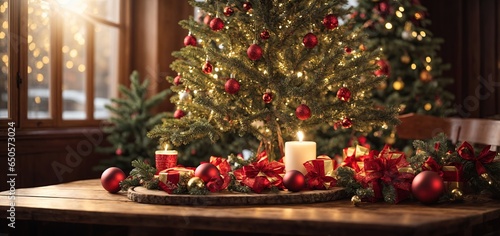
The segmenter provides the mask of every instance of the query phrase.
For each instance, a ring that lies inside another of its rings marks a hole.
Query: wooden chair
[[[472,144],[490,145],[492,146],[491,150],[494,151],[500,146],[500,120],[480,119],[471,119],[473,118],[466,119],[454,118],[450,118],[450,120],[454,120],[454,122],[459,123],[460,127],[458,141],[466,141]]]
[[[459,136],[460,124],[459,120],[457,120],[446,118],[442,118],[434,116],[424,115],[412,113],[399,116],[400,121],[401,119],[401,124],[396,127],[396,133],[399,138],[404,139],[423,140],[430,139],[442,132],[446,134],[449,139],[455,144],[458,140]]]

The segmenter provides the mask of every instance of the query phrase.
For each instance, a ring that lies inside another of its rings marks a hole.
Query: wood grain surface
[[[182,206],[143,204],[128,200],[126,191],[111,195],[102,189],[99,180],[95,179],[50,186],[16,190],[16,220],[26,220],[116,225],[134,227],[158,227],[199,230],[220,230],[225,231],[301,235],[419,235],[470,235],[487,232],[500,232],[500,201],[483,198],[469,198],[463,203],[444,203],[432,205],[424,205],[409,200],[396,205],[384,203],[364,203],[357,207],[353,206],[348,199],[320,203],[302,204],[225,206]],[[0,210],[4,212],[9,208],[8,192],[0,192]]]

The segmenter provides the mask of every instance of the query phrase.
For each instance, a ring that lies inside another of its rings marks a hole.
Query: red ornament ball
[[[352,50],[351,48],[346,46],[345,48],[344,46],[344,51],[348,54],[349,54],[353,51]]]
[[[215,18],[210,21],[210,28],[214,31],[219,31],[223,29],[224,27],[224,21],[223,23],[222,19],[218,18]]]
[[[348,102],[351,96],[351,93],[349,89],[345,87],[343,87],[338,90],[337,95],[338,99],[345,102]]]
[[[195,46],[197,45],[197,41],[195,37],[192,35],[187,35],[184,39],[184,45],[187,46]]]
[[[185,116],[185,112],[183,110],[177,109],[174,113],[174,118],[179,119],[180,119]]]
[[[263,30],[260,34],[260,38],[264,40],[266,40],[270,38],[270,34],[268,30],[264,29],[266,30]]]
[[[115,153],[117,156],[121,156],[123,154],[123,150],[121,148],[117,148],[115,152]]]
[[[343,120],[342,118],[341,124],[343,128],[348,128],[352,127],[352,120],[350,118],[346,117]]]
[[[264,102],[267,103],[271,103],[273,99],[272,93],[268,92],[266,92],[265,94],[264,92],[263,98],[262,96]]]
[[[103,172],[100,179],[102,185],[104,189],[111,193],[115,193],[119,192],[121,188],[119,184],[120,184],[120,182],[124,180],[126,177],[125,173],[120,169],[116,167],[110,167]]]
[[[318,40],[315,34],[311,33],[309,33],[305,35],[303,39],[303,45],[307,48],[311,49],[315,47],[318,43]]]
[[[240,85],[238,81],[236,79],[232,78],[228,80],[227,80],[225,84],[225,91],[230,94],[237,94],[240,89]]]
[[[411,187],[413,196],[418,200],[423,203],[428,204],[437,202],[443,193],[444,191],[444,184],[443,180],[441,176],[435,172],[431,171],[423,171],[414,177]]]
[[[291,171],[287,171],[283,178],[283,183],[285,187],[286,188],[290,191],[294,192],[298,192],[304,189],[306,184],[305,180],[305,176],[299,171],[295,170],[289,170]]]
[[[298,119],[301,120],[306,120],[310,118],[311,116],[311,112],[310,108],[306,105],[304,104],[300,104],[296,109],[295,113]]]
[[[379,69],[374,72],[376,76],[380,76],[384,75],[389,76],[390,74],[390,70],[388,62],[382,59],[377,61],[377,65],[379,66]]]
[[[213,70],[213,68],[212,64],[208,61],[206,61],[202,68],[203,73],[207,74],[211,74]]]
[[[180,75],[178,75],[175,77],[173,83],[174,81],[174,85],[178,86],[178,85],[182,84],[181,78],[183,77],[179,74]]]
[[[249,58],[250,59],[255,61],[260,59],[262,56],[262,48],[258,45],[256,44],[252,44],[247,50],[247,54]]]
[[[338,19],[335,15],[331,14],[329,14],[325,16],[323,20],[323,25],[328,29],[333,29],[337,27],[338,27]]]
[[[252,4],[250,2],[247,2],[243,3],[243,8],[247,11],[253,10],[252,9]]]
[[[234,11],[230,6],[226,6],[223,11],[223,14],[228,17],[232,15],[233,15]]]
[[[202,179],[205,183],[209,182],[212,178],[216,177],[220,177],[220,172],[216,166],[210,163],[202,163],[204,164],[200,164],[195,170],[195,177],[198,177]]]

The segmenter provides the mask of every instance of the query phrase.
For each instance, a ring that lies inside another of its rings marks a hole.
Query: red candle
[[[157,172],[159,172],[168,168],[171,168],[177,166],[177,161],[178,155],[177,151],[173,150],[157,150],[155,153],[155,160]]]

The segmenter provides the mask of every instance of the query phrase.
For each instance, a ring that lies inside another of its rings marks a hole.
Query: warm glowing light
[[[393,88],[398,91],[402,89],[403,89],[404,85],[404,82],[402,80],[398,80],[393,83]]]
[[[426,62],[429,63],[431,62],[431,57],[427,56],[426,58]]]
[[[303,76],[303,73],[302,72],[298,72],[297,75],[298,79],[299,78]]]
[[[78,54],[78,52],[74,49],[72,49],[69,54],[71,58],[72,57],[75,58]]]
[[[400,11],[396,11],[396,16],[400,18],[403,16],[401,12]]]
[[[62,47],[62,52],[64,53],[68,53],[70,49],[69,48],[69,47],[65,45],[65,46]]]
[[[411,69],[415,70],[417,66],[416,65],[414,62],[412,65],[411,63]]]
[[[9,59],[8,55],[4,55],[2,56],[2,60],[4,63],[8,63]]]
[[[297,136],[299,140],[299,141],[303,141],[304,135],[305,134],[301,131],[299,131],[297,132]]]
[[[432,104],[428,103],[427,102],[424,106],[424,108],[427,112],[428,111],[432,109]]]
[[[43,74],[37,74],[36,80],[39,82],[41,82],[45,79],[44,78]]]
[[[415,16],[414,14],[416,20],[420,20],[422,18],[422,14],[418,12],[416,14],[415,12]]]
[[[43,68],[44,65],[42,61],[38,61],[36,64],[36,68],[39,69]]]
[[[45,55],[42,59],[42,61],[44,64],[48,64],[49,62],[49,58],[46,56]]]
[[[427,65],[426,68],[427,71],[431,71],[432,69],[433,68],[429,65]]]
[[[390,22],[387,22],[385,25],[386,29],[392,29],[393,26],[392,25]]]
[[[29,46],[29,50],[32,51],[36,48],[36,44],[34,43],[30,43]]]
[[[74,65],[72,61],[67,61],[66,66],[68,69],[74,68],[73,67]]]
[[[418,33],[417,35],[417,32],[413,31],[412,34],[413,37],[417,37]]]
[[[36,57],[38,57],[40,54],[40,50],[39,49],[35,49],[33,52],[33,56]]]
[[[41,98],[38,96],[34,98],[34,100],[36,104],[40,104],[41,102]]]
[[[167,144],[165,144],[164,150],[167,151],[169,147],[169,145]]]
[[[426,33],[424,31],[420,31],[420,34],[422,37],[426,37]]]
[[[27,72],[30,73],[32,72],[32,69],[29,65],[27,68]]]
[[[2,28],[7,29],[8,29],[8,25],[9,26],[7,21],[4,21],[2,24]]]
[[[78,66],[78,71],[80,72],[84,72],[86,69],[85,65],[81,64]]]
[[[28,43],[30,43],[34,40],[33,39],[32,35],[28,35],[27,40]]]
[[[0,32],[0,39],[4,39],[6,35],[4,32]]]
[[[399,9],[398,9],[400,12],[404,12],[405,9],[403,7],[399,7]]]

